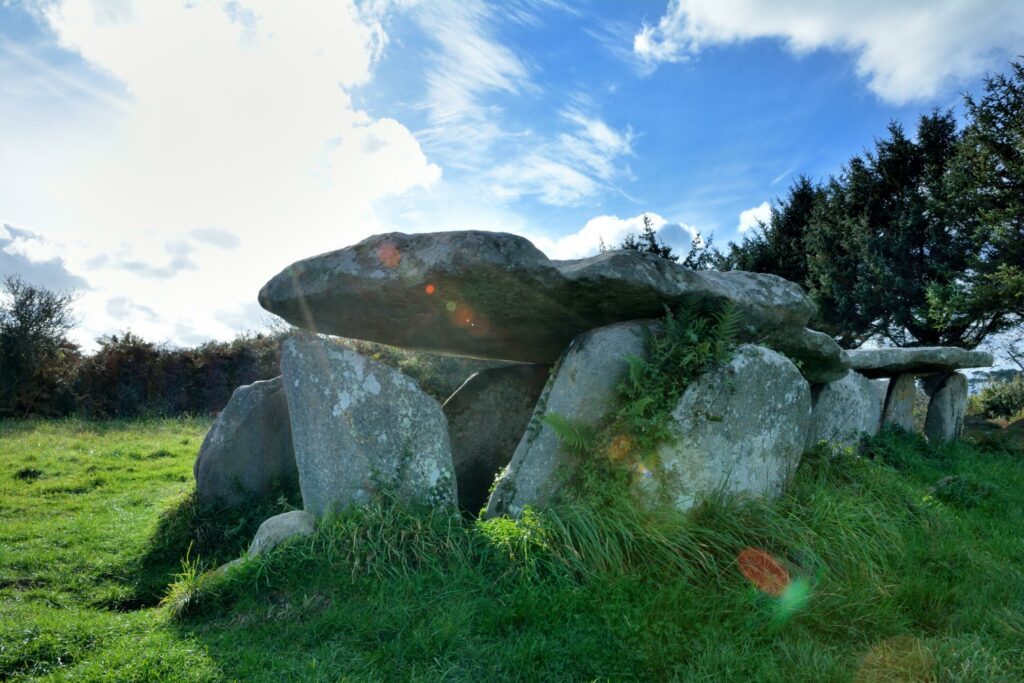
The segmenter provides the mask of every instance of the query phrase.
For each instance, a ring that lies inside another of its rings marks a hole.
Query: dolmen
[[[867,378],[881,378],[884,390],[882,422],[891,422],[909,431],[915,427],[913,408],[917,379],[922,377],[925,392],[929,398],[923,434],[931,440],[948,441],[960,435],[966,413],[968,390],[967,378],[956,370],[991,366],[993,359],[989,353],[950,347],[913,347],[905,348],[855,350],[847,352],[851,368]]]
[[[728,301],[740,315],[739,345],[731,361],[699,378],[684,391],[671,415],[672,440],[657,453],[658,470],[637,472],[637,496],[657,495],[683,511],[715,491],[758,496],[779,495],[807,449],[825,441],[851,448],[887,420],[906,427],[916,380],[920,377],[931,400],[924,430],[930,439],[947,440],[959,434],[966,404],[966,378],[956,370],[992,364],[989,355],[950,347],[843,351],[829,335],[806,328],[815,307],[798,285],[771,274],[695,271],[654,255],[635,251],[610,251],[579,260],[552,261],[525,238],[505,233],[463,231],[372,236],[352,246],[295,262],[273,277],[258,293],[261,306],[301,329],[283,344],[280,378],[238,389],[203,443],[194,472],[201,501],[233,506],[264,496],[282,484],[298,487],[306,515],[267,524],[276,545],[287,528],[310,534],[309,521],[365,504],[382,494],[439,512],[518,516],[528,507],[550,505],[578,469],[578,457],[564,448],[546,416],[556,413],[582,425],[599,426],[616,408],[617,387],[627,372],[626,356],[646,354],[645,334],[668,307],[684,304],[715,311]],[[474,374],[442,405],[401,372],[352,350],[331,335],[437,353],[515,362]]]

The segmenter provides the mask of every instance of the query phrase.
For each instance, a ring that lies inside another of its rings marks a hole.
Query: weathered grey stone
[[[611,251],[577,261],[551,261],[528,240],[511,234],[465,231],[412,234],[393,233],[373,236],[353,246],[296,262],[271,279],[258,294],[262,307],[305,329],[427,351],[546,364],[554,362],[572,339],[589,330],[616,322],[663,315],[663,305],[690,301],[709,305],[726,300],[734,302],[741,316],[745,339],[784,330],[800,331],[815,309],[798,285],[773,275],[738,272],[694,271],[657,256],[636,251]]]
[[[626,355],[644,356],[646,348],[643,332],[650,322],[634,321],[608,326],[588,332],[573,341],[552,373],[507,469],[498,481],[488,503],[486,515],[490,517],[506,514],[517,517],[527,505],[542,506],[548,503],[571,472],[574,463],[573,456],[561,448],[559,438],[551,427],[543,421],[544,415],[554,412],[579,424],[596,427],[616,408],[617,386],[627,370]]]
[[[442,406],[448,421],[460,509],[477,514],[487,500],[492,485],[498,472],[507,465],[526,429],[549,374],[549,366],[521,364],[483,370],[471,376]]]
[[[768,340],[768,345],[787,356],[799,361],[798,367],[806,379],[813,384],[824,384],[844,378],[850,366],[846,353],[828,334],[804,328],[798,331],[777,333]]]
[[[275,548],[286,541],[296,538],[305,537],[313,534],[316,526],[316,520],[310,513],[303,510],[294,510],[274,516],[264,521],[258,529],[248,551],[248,556],[258,556]]]
[[[908,431],[914,431],[915,424],[913,410],[914,402],[917,390],[916,383],[916,376],[912,374],[900,374],[890,380],[882,413],[882,423],[892,423]]]
[[[675,440],[663,446],[659,451],[660,469],[638,482],[642,490],[685,510],[713,492],[722,491],[771,497],[780,494],[799,464],[806,440],[811,416],[810,387],[795,365],[784,356],[764,347],[743,344],[728,364],[703,376],[686,389],[672,414]]]
[[[938,442],[951,440],[959,437],[962,431],[967,407],[968,387],[967,377],[960,373],[950,373],[929,376],[924,383],[925,391],[930,398],[924,425],[924,434],[931,441]]]
[[[882,378],[871,380],[872,384],[877,396],[880,417],[884,409],[885,403],[888,392],[889,385],[891,381],[890,378]]]
[[[279,488],[286,491],[298,488],[298,476],[293,449],[291,428],[282,380],[278,378],[238,387],[205,438],[194,466],[197,495],[201,503],[236,506],[249,501],[265,498]]]
[[[282,348],[282,372],[291,418],[295,454],[305,509],[318,517],[351,505],[365,505],[379,492],[387,491],[406,504],[424,504],[440,509],[454,510],[457,496],[446,420],[439,404],[420,389],[412,379],[379,362],[367,358],[331,340],[308,334],[299,334],[287,339]]]
[[[882,406],[877,389],[872,381],[854,371],[848,371],[846,375],[837,381],[812,387],[812,417],[808,435],[807,447],[812,447],[823,441],[849,447],[856,446],[863,434],[872,435],[878,431]]]
[[[913,347],[911,348],[859,349],[847,352],[851,368],[871,378],[896,375],[904,373],[921,374],[953,371],[960,368],[987,367],[992,365],[993,359],[990,353],[953,347]]]

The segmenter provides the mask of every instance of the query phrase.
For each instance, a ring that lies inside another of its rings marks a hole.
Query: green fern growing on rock
[[[582,457],[575,474],[573,493],[580,498],[599,500],[618,495],[638,476],[647,476],[658,469],[657,453],[660,447],[673,439],[671,413],[685,390],[702,375],[728,362],[733,355],[740,326],[739,314],[732,302],[726,302],[715,312],[693,305],[682,305],[675,310],[665,307],[665,316],[646,330],[646,355],[626,355],[627,371],[618,386],[619,408],[597,429],[573,421],[570,417],[548,412],[543,419],[567,449]]]

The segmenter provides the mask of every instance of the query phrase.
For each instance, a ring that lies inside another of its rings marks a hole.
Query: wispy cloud
[[[779,174],[769,182],[770,186],[773,186],[786,179],[792,176],[793,172],[796,170],[796,166],[791,166]]]
[[[618,131],[595,114],[596,108],[588,98],[577,93],[564,96],[565,103],[555,117],[534,121],[530,128],[522,129],[511,123],[501,102],[509,96],[541,98],[546,95],[534,81],[530,64],[499,38],[502,23],[511,21],[532,26],[539,25],[538,10],[551,9],[574,13],[578,10],[558,1],[528,0],[503,5],[501,11],[478,0],[449,1],[418,4],[413,15],[435,46],[426,74],[427,94],[423,104],[431,127],[418,133],[428,149],[444,157],[446,164],[476,173],[487,190],[500,200],[510,201],[529,196],[549,206],[572,206],[590,199],[619,179],[631,177],[628,168],[619,162],[631,154],[635,134],[628,126]]]
[[[552,140],[541,140],[535,143],[535,150],[493,168],[486,176],[493,192],[502,199],[514,199],[528,195],[533,196],[543,203],[554,206],[574,206],[592,198],[618,180],[631,177],[628,166],[620,163],[621,159],[631,154],[634,135],[631,129],[616,131],[599,118],[572,108],[561,112],[562,119],[573,125],[573,130],[559,134]]]
[[[526,64],[495,37],[495,8],[477,0],[447,0],[420,4],[414,12],[418,22],[436,46],[426,73],[427,95],[423,105],[426,109],[431,127],[419,133],[427,144],[440,144],[474,160],[487,153],[492,144],[504,135],[500,122],[502,107],[487,101],[487,97],[496,93],[514,95],[535,89]],[[520,19],[529,14],[521,10]]]

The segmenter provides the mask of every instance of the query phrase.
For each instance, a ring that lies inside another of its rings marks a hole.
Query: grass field
[[[633,517],[613,511],[599,517],[568,508],[521,525],[504,522],[473,524],[412,514],[385,504],[324,523],[315,535],[216,579],[178,578],[182,558],[210,566],[238,556],[259,520],[289,506],[287,501],[227,516],[197,509],[192,500],[192,463],[208,423],[201,420],[0,422],[0,680],[414,680],[1024,681],[1024,457],[961,443],[934,450],[910,435],[884,434],[870,443],[862,456],[808,457],[786,497],[772,505],[719,500],[686,518]],[[792,581],[779,598],[761,593],[737,570],[736,556],[747,547],[765,549],[787,566]]]

